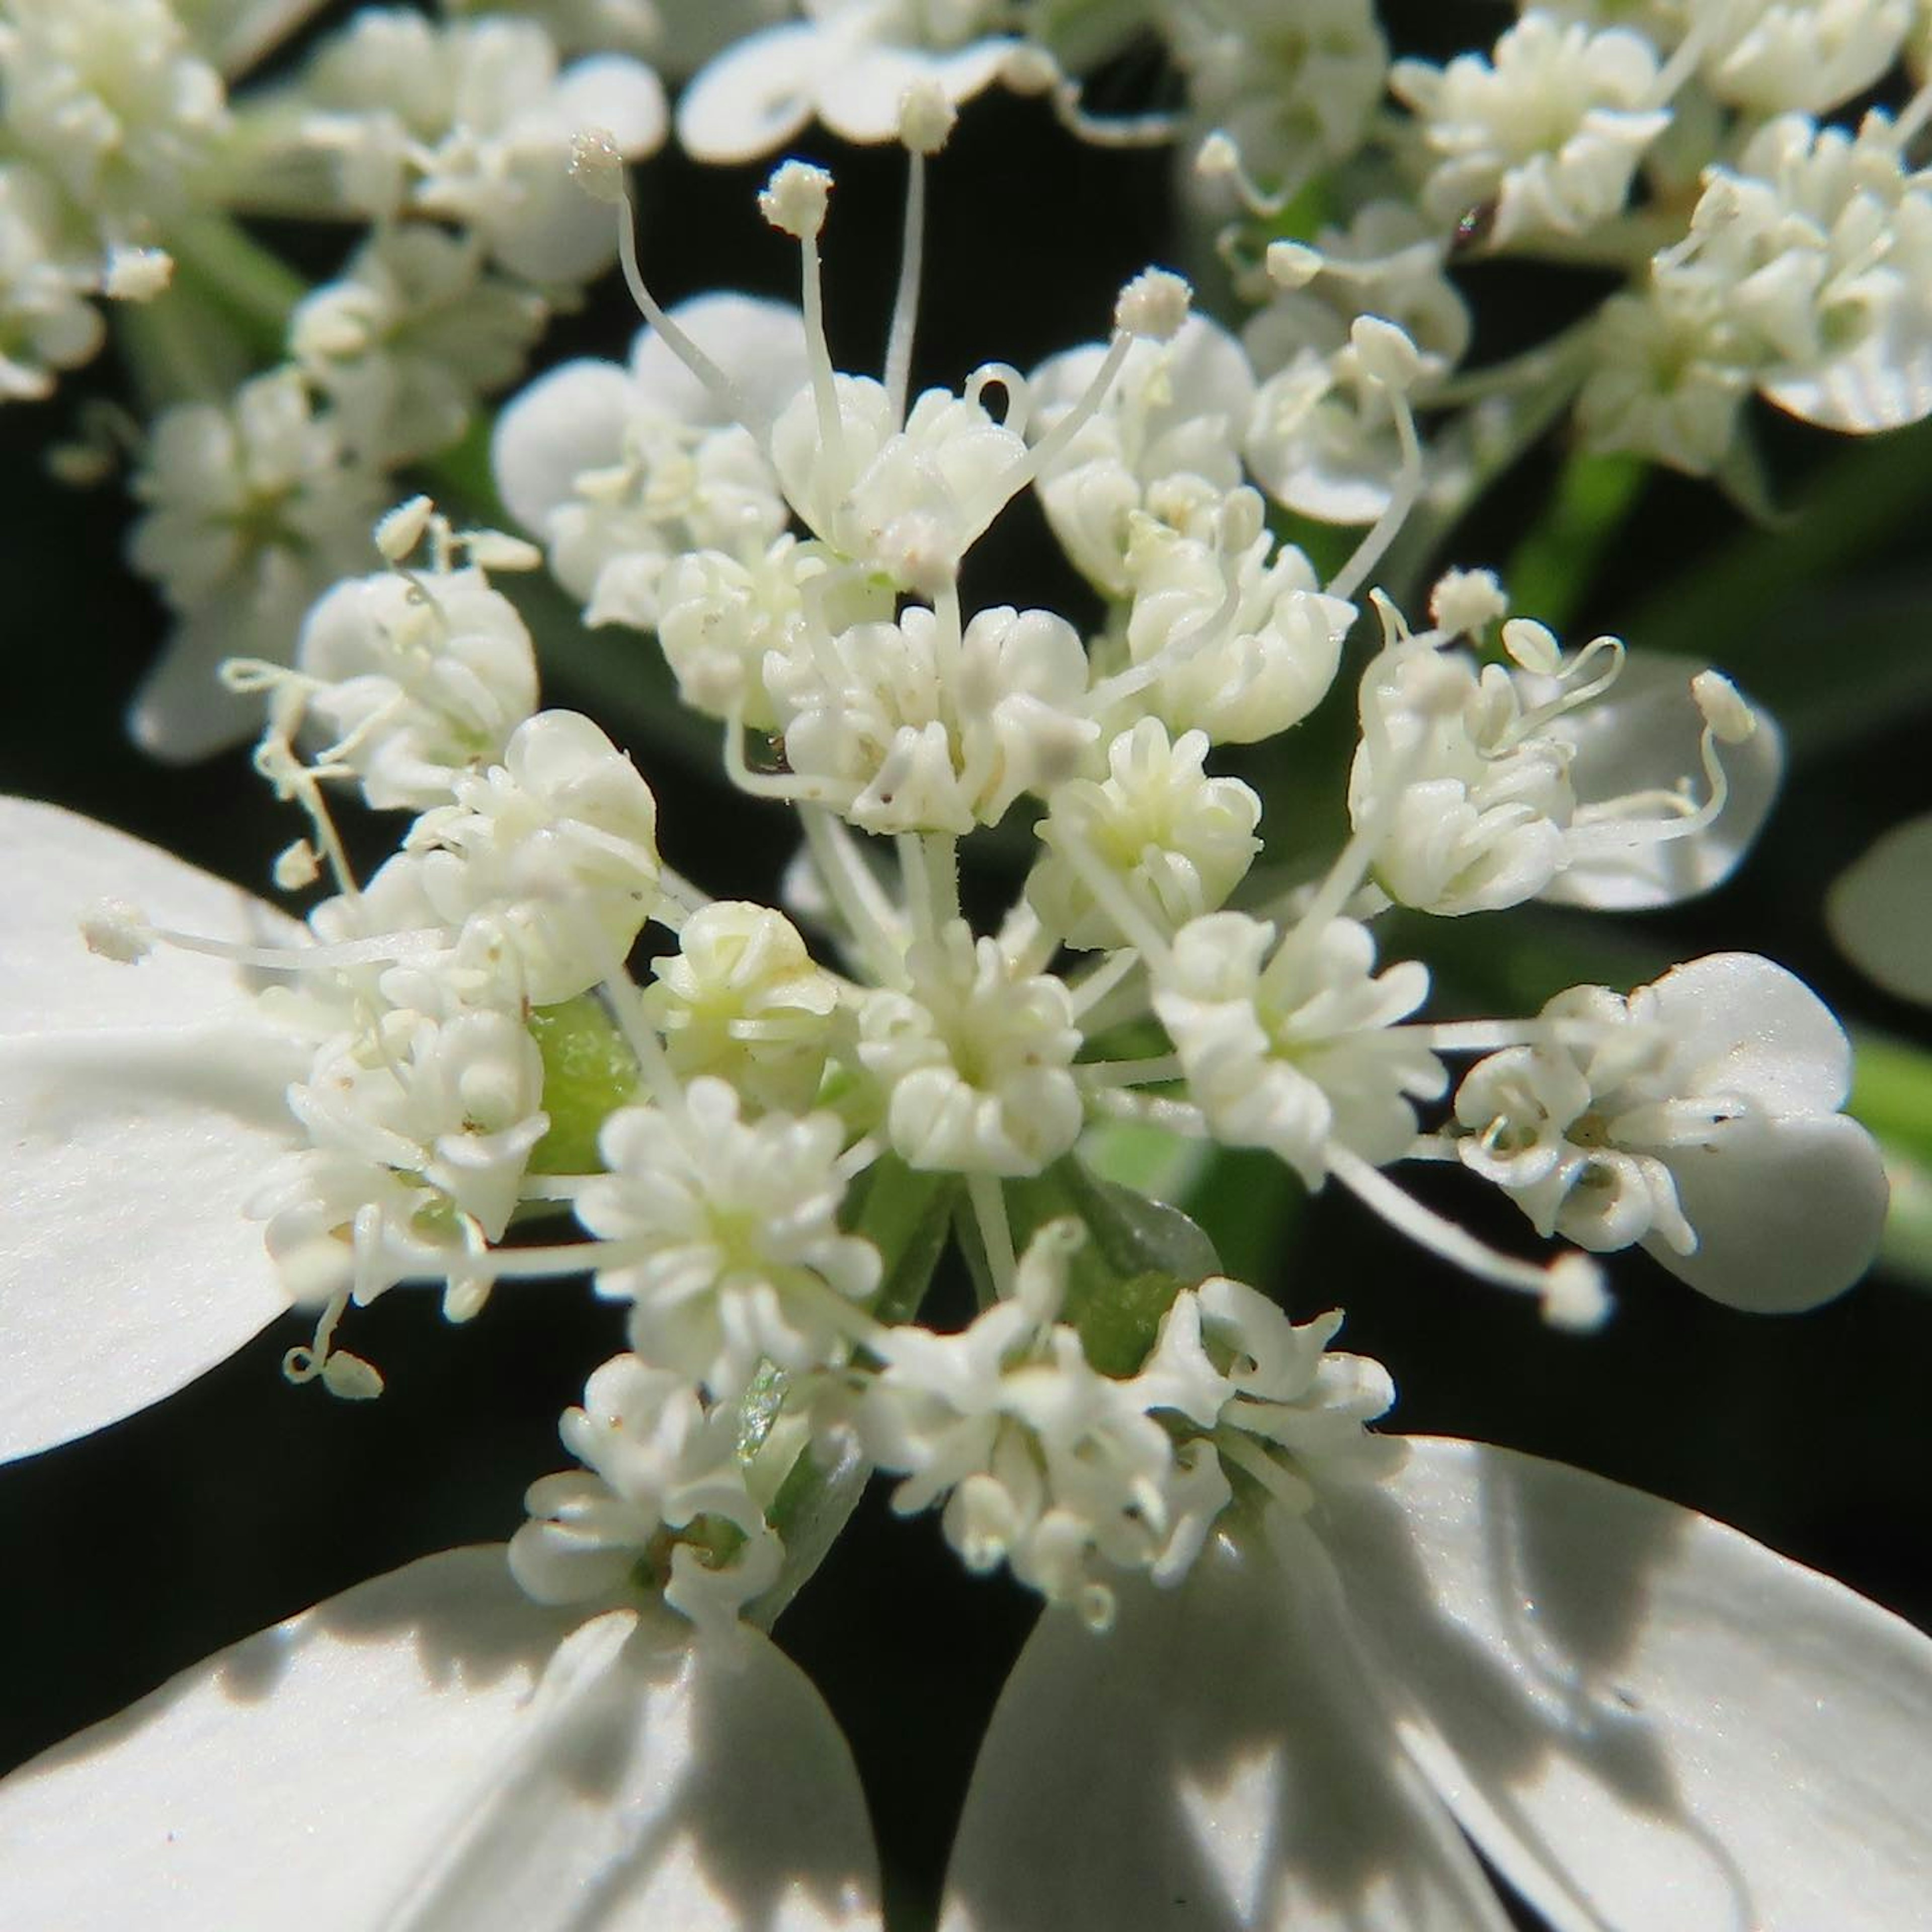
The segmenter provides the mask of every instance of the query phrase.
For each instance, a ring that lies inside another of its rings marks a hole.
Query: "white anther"
[[[1474,635],[1490,622],[1508,616],[1508,600],[1496,574],[1486,569],[1465,570],[1451,569],[1438,579],[1431,591],[1430,612],[1435,626],[1452,637]],[[1547,668],[1553,673],[1558,667],[1552,662]]]
[[[606,130],[592,128],[578,133],[572,139],[569,170],[572,179],[591,199],[614,206],[621,206],[626,200],[623,156],[614,136]]]
[[[136,964],[151,951],[154,939],[149,922],[139,909],[124,901],[111,900],[100,902],[82,919],[80,934],[90,952],[121,964]]]
[[[804,162],[788,160],[776,169],[758,199],[760,213],[771,226],[802,241],[814,238],[820,232],[826,218],[833,178],[826,170]]]
[[[1365,376],[1388,388],[1403,394],[1412,387],[1422,371],[1420,354],[1407,332],[1393,322],[1376,315],[1357,316],[1351,326],[1351,340]]]
[[[1130,336],[1157,341],[1171,340],[1186,321],[1192,299],[1192,287],[1183,277],[1168,271],[1150,268],[1134,278],[1123,289],[1115,308],[1115,326]]]
[[[164,249],[116,244],[109,249],[102,290],[109,298],[140,303],[153,300],[164,292],[172,283],[175,265],[173,257]]]
[[[1503,624],[1501,635],[1504,649],[1516,664],[1532,673],[1553,676],[1561,669],[1562,651],[1557,639],[1546,626],[1528,619],[1513,619]]]
[[[1311,284],[1323,271],[1325,263],[1319,251],[1305,243],[1282,238],[1270,243],[1264,257],[1265,270],[1270,283],[1276,288],[1288,292],[1298,290]]]
[[[928,79],[914,81],[906,89],[899,104],[898,135],[901,143],[910,152],[926,156],[936,153],[945,145],[958,121],[957,109],[937,82]]]
[[[1707,669],[1691,680],[1691,694],[1706,723],[1720,742],[1732,745],[1742,743],[1751,737],[1756,728],[1756,716],[1729,679],[1717,670]]]
[[[433,499],[425,494],[418,494],[392,509],[377,522],[373,535],[376,548],[387,562],[398,565],[416,548],[428,527],[435,511]]]
[[[1238,173],[1240,166],[1238,149],[1226,132],[1217,130],[1209,134],[1202,142],[1194,159],[1194,172],[1204,179],[1224,178]]]
[[[296,892],[314,884],[320,875],[320,861],[315,848],[306,838],[296,840],[278,854],[273,864],[272,875],[277,888],[286,892]]]
[[[1575,1334],[1592,1332],[1601,1327],[1612,1311],[1613,1303],[1605,1286],[1600,1267],[1581,1252],[1570,1252],[1559,1257],[1546,1269],[1541,1312],[1550,1325]]]

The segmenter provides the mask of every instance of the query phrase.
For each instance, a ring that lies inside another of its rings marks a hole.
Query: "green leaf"
[[[884,1261],[884,1275],[870,1309],[881,1322],[897,1324],[916,1313],[944,1248],[959,1184],[956,1176],[914,1172],[892,1156],[879,1160],[856,1184],[848,1199],[846,1226],[873,1240]],[[773,1586],[746,1610],[748,1619],[767,1630],[826,1558],[862,1496],[872,1467],[856,1444],[847,1444],[830,1464],[820,1462],[808,1447],[797,1458],[779,1489],[767,1517],[784,1546],[784,1562]],[[756,1384],[746,1401],[758,1408],[744,1418],[744,1433],[760,1442],[768,1431],[784,1379],[776,1371]]]
[[[630,1100],[638,1086],[638,1070],[634,1054],[600,1000],[588,994],[531,1012],[527,1024],[543,1060],[544,1107],[550,1125],[530,1155],[530,1169],[539,1174],[584,1174],[603,1171],[598,1137],[608,1114]]]

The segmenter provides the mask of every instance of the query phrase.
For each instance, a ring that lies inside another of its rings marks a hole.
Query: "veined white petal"
[[[772,416],[806,386],[810,374],[802,314],[791,304],[728,292],[718,292],[694,297],[670,310],[671,320],[732,379],[749,405]],[[686,422],[722,425],[719,402],[654,330],[640,330],[631,352],[630,366],[637,394],[653,410]]]
[[[642,62],[620,54],[594,55],[573,62],[559,76],[551,99],[556,111],[575,130],[595,128],[610,136],[619,152],[632,160],[652,154],[662,145],[668,130],[668,112],[662,84],[654,71]]]
[[[625,424],[633,409],[632,386],[624,370],[615,363],[583,358],[561,365],[521,391],[500,414],[492,441],[492,466],[496,487],[510,512],[524,528],[543,536],[549,513],[571,499],[578,475],[615,464],[622,453]]]
[[[752,34],[706,66],[687,88],[678,103],[675,120],[677,139],[696,160],[728,164],[752,160],[772,152],[803,128],[813,116],[816,89],[823,74],[845,51],[836,39],[813,23],[798,21]]]
[[[1411,1752],[1479,1846],[1559,1931],[1899,1932],[1921,1923],[1932,1891],[1932,1640],[1842,1586],[1700,1515],[1599,1478],[1506,1450],[1424,1438],[1389,1485],[1332,1500],[1319,1529],[1342,1577],[1351,1622],[1388,1693]]]
[[[874,144],[896,139],[901,104],[908,89],[922,82],[937,85],[956,106],[985,89],[996,76],[1016,43],[1006,39],[990,39],[971,44],[948,56],[876,44],[847,46],[844,57],[818,80],[816,106],[818,117],[830,130],[855,143]]]
[[[1729,792],[1724,807],[1708,827],[1692,836],[1582,857],[1567,866],[1538,896],[1546,901],[1600,910],[1633,910],[1670,904],[1714,889],[1730,876],[1754,842],[1774,800],[1784,771],[1783,736],[1769,715],[1760,711],[1750,740],[1721,749]],[[1611,692],[1569,715],[1562,727],[1577,746],[1570,775],[1576,796],[1584,806],[1642,792],[1673,790],[1686,775],[1698,774],[1703,718],[1690,696],[1690,680],[1702,666],[1660,652],[1632,650]]]
[[[1683,1256],[1654,1238],[1643,1244],[1660,1263],[1690,1286],[1724,1304],[1759,1313],[1796,1312],[1819,1306],[1857,1282],[1876,1257],[1889,1193],[1882,1157],[1871,1135],[1858,1122],[1840,1114],[1766,1118],[1756,1114],[1720,1124],[1713,1146],[1673,1151],[1670,1164],[1683,1213],[1700,1236],[1696,1251]]]
[[[230,590],[175,619],[160,656],[142,678],[128,710],[128,730],[142,750],[165,764],[192,764],[248,740],[261,729],[262,705],[260,698],[232,692],[219,682],[215,673],[224,658],[257,650],[286,659],[298,626],[302,610],[270,610],[269,622],[262,624],[251,609],[248,591]],[[274,620],[286,614],[286,625]]]
[[[1045,1612],[1004,1691],[974,1772],[949,1874],[940,1932],[1156,1932],[1163,1928],[1239,1927],[1248,1932],[1498,1932],[1508,1923],[1468,1849],[1401,1750],[1355,1652],[1325,1561],[1304,1533],[1283,1554],[1214,1537],[1184,1583],[1163,1592],[1137,1575],[1118,1579],[1116,1624],[1097,1636],[1065,1610]]]
[[[244,1218],[242,1205],[293,1132],[281,1093],[298,1071],[281,1037],[255,1021],[242,974],[222,962],[162,949],[132,967],[89,954],[79,922],[103,898],[126,899],[156,922],[230,940],[274,944],[301,940],[302,930],[266,904],[142,842],[50,805],[0,799],[0,860],[10,895],[0,963],[0,1214],[8,1232],[0,1268],[0,1455],[10,1459],[72,1438],[160,1399],[224,1359],[286,1307],[257,1226]]]
[[[514,1932],[860,1932],[879,1927],[869,1832],[850,1756],[817,1692],[766,1639],[748,1630],[714,1646],[664,1612],[613,1612],[578,1627],[516,1592],[499,1546],[442,1552],[377,1579],[204,1661],[118,1717],[78,1736],[0,1784],[0,1919],[80,1932],[138,1923],[148,1932],[232,1926]]]
[[[1889,992],[1923,1003],[1932,1004],[1932,814],[1893,826],[1834,882],[1825,902],[1827,922],[1839,946],[1861,970]]]

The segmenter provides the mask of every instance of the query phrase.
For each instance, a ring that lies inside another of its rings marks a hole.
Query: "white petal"
[[[733,380],[752,409],[772,416],[805,386],[809,375],[804,324],[800,310],[789,304],[730,292],[717,292],[692,298],[670,311],[671,319]],[[712,394],[652,330],[640,331],[632,350],[630,368],[637,392],[650,409],[687,422],[722,424],[724,419]]]
[[[1881,1154],[1872,1136],[1860,1124],[1840,1114],[1767,1119],[1753,1115],[1722,1124],[1712,1147],[1672,1153],[1669,1162],[1684,1214],[1700,1237],[1697,1250],[1688,1256],[1676,1254],[1659,1240],[1644,1244],[1659,1262],[1689,1285],[1726,1305],[1759,1313],[1796,1312],[1816,1306],[1856,1283],[1876,1257],[1889,1192]]]
[[[812,117],[820,77],[842,51],[832,37],[816,26],[801,21],[753,34],[706,66],[686,89],[677,104],[676,127],[679,141],[693,158],[703,161],[735,163],[754,160],[773,151],[802,128]]]
[[[176,617],[160,658],[142,680],[128,712],[128,729],[141,749],[163,763],[179,766],[196,763],[256,736],[262,728],[262,698],[230,691],[218,681],[216,669],[226,658],[260,649],[260,653],[285,662],[291,653],[297,626],[292,616],[283,637],[272,621],[261,637],[248,634],[247,598],[242,595],[224,595],[208,605]]]
[[[0,1455],[8,1458],[53,1446],[160,1400],[225,1358],[286,1307],[256,1226],[242,1210],[292,1132],[281,1094],[297,1070],[284,1040],[257,1024],[241,974],[220,962],[163,949],[132,967],[93,956],[81,941],[79,921],[104,898],[128,900],[157,922],[228,940],[284,944],[302,931],[267,904],[140,842],[49,805],[0,799],[0,864],[10,895],[0,967],[0,1214],[7,1234],[0,1268]]]
[[[634,160],[656,152],[664,140],[669,118],[662,85],[649,65],[623,56],[605,54],[574,62],[559,77],[551,98],[556,109],[574,132],[593,129],[610,134],[620,154]]]
[[[1028,1643],[998,1704],[970,1784],[948,1879],[940,1932],[1162,1932],[1162,1928],[1241,1928],[1244,1932],[1499,1932],[1508,1923],[1464,1844],[1401,1751],[1358,1664],[1318,1548],[1286,1574],[1271,1551],[1238,1549],[1216,1535],[1180,1586],[1161,1592],[1139,1576],[1120,1578],[1115,1627],[1096,1636],[1067,1611],[1048,1609]]]
[[[615,464],[621,455],[625,425],[633,408],[632,386],[625,370],[615,363],[586,358],[562,364],[525,388],[504,409],[498,420],[492,444],[492,466],[498,491],[512,515],[526,530],[544,536],[549,513],[571,499],[578,475]]]
[[[1825,903],[1828,924],[1839,946],[1861,970],[1885,989],[1903,998],[1932,1004],[1932,814],[1893,827],[1834,882]]]
[[[1502,1449],[1419,1438],[1406,1470],[1382,1490],[1335,1499],[1324,1529],[1365,1648],[1400,1693],[1402,1731],[1414,1755],[1484,1852],[1561,1932],[1641,1928],[1643,1932],[1900,1932],[1921,1924],[1932,1891],[1932,1640],[1840,1586],[1700,1515],[1598,1478]]]
[[[901,104],[908,88],[922,82],[934,84],[956,105],[983,90],[996,77],[1014,43],[1004,39],[974,43],[948,57],[886,46],[858,46],[819,77],[816,108],[820,118],[830,130],[854,143],[872,144],[894,140],[897,136]]]
[[[1570,865],[1539,896],[1546,901],[1603,910],[1638,910],[1669,904],[1714,889],[1730,876],[1755,839],[1774,800],[1784,764],[1782,735],[1767,713],[1758,712],[1756,730],[1744,744],[1720,748],[1730,789],[1725,806],[1708,829],[1689,837],[1593,856]],[[1662,653],[1634,650],[1607,698],[1571,714],[1564,725],[1577,748],[1570,775],[1576,798],[1585,805],[1648,790],[1674,789],[1686,776],[1702,788],[1699,744],[1704,721],[1690,694],[1690,679],[1704,667]]]
[[[1804,421],[1828,429],[1862,434],[1904,427],[1932,415],[1932,308],[1902,288],[1895,299],[1879,308],[1871,332],[1846,354],[1826,362],[1774,371],[1759,385],[1769,401]]]
[[[675,1618],[617,1611],[577,1628],[517,1593],[499,1548],[446,1552],[373,1581],[205,1661],[115,1719],[81,1734],[0,1784],[0,1922],[85,1932],[139,1923],[143,1932],[261,1927],[464,1932],[853,1932],[878,1925],[871,1845],[850,1758],[815,1690],[764,1638],[748,1631],[719,1645],[695,1644]]]
[[[1842,1027],[1828,1007],[1796,974],[1759,955],[1734,952],[1708,955],[1672,968],[1653,984],[1656,1014],[1673,1038],[1670,1079],[1676,1090],[1693,1094],[1732,1094],[1775,1114],[1829,1113],[1841,1106],[1851,1090],[1852,1048]]]

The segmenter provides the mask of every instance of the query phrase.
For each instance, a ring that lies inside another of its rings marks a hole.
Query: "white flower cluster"
[[[1661,1607],[1634,1619],[1627,1665],[1667,1718],[1644,1761],[1718,1816],[1699,1781],[1729,1735],[1671,1593],[1766,1593],[1808,1640],[1762,1728],[1782,1751],[1882,1742],[1878,1885],[1912,1892],[1924,1646],[1664,1504],[1507,1458],[1508,1510],[1455,1447],[1374,1428],[1394,1388],[1378,1364],[1332,1348],[1337,1312],[1294,1322],[1175,1208],[1112,1183],[1112,1126],[1274,1158],[1285,1186],[1335,1182],[1402,1235],[1586,1331],[1611,1306],[1598,1257],[1638,1246],[1704,1294],[1745,1310],[1811,1307],[1849,1288],[1877,1245],[1887,1184],[1873,1136],[1843,1112],[1851,1086],[1842,1029],[1807,988],[1754,955],[1720,952],[1524,1014],[1435,1018],[1430,920],[1474,920],[1535,901],[1602,911],[1672,904],[1723,880],[1762,823],[1782,772],[1777,728],[1720,672],[1596,638],[1570,650],[1488,570],[1391,568],[1405,541],[1440,536],[1490,458],[1573,405],[1588,442],[1701,472],[1737,462],[1752,392],[1814,422],[1869,430],[1932,412],[1932,214],[1909,159],[1932,95],[1836,127],[1908,49],[1905,0],[1528,4],[1486,53],[1392,61],[1370,0],[1029,7],[1023,0],[366,8],[250,92],[228,88],[307,16],[301,1],[0,0],[0,394],[44,395],[104,329],[92,298],[166,300],[127,350],[154,394],[131,542],[179,619],[136,713],[148,744],[177,756],[260,724],[255,766],[306,828],[274,862],[301,922],[70,818],[0,802],[25,855],[20,960],[0,959],[4,1178],[25,1252],[115,1168],[100,1226],[38,1324],[59,1370],[0,1411],[8,1452],[46,1447],[179,1384],[292,1303],[315,1322],[284,1372],[367,1400],[382,1378],[341,1340],[356,1310],[400,1283],[440,1291],[454,1321],[478,1316],[498,1282],[586,1278],[622,1311],[560,1434],[575,1466],[528,1490],[507,1562],[522,1599],[460,1556],[370,1591],[426,1616],[452,1590],[503,1648],[544,1662],[535,1715],[478,1694],[477,1742],[497,1781],[398,1883],[412,1922],[508,1923],[554,1878],[557,1896],[650,1899],[651,1922],[742,1924],[735,1850],[711,1866],[702,1830],[744,1830],[706,1741],[727,1736],[751,1688],[782,1798],[824,1764],[822,1712],[751,1627],[770,1622],[837,1533],[866,1478],[941,1527],[976,1573],[1003,1568],[1070,1616],[1039,1635],[976,1780],[947,1932],[1136,1923],[1150,1862],[1196,1883],[1203,1847],[1064,1827],[1053,1767],[1105,1793],[1151,1762],[1292,1910],[1294,1834],[1246,1784],[1202,1798],[1200,1734],[1271,1748],[1282,1724],[1310,1726],[1301,1760],[1252,1752],[1282,1792],[1346,1785],[1334,1894],[1309,1922],[1489,1923],[1496,1910],[1452,1811],[1539,1904],[1634,1924],[1615,1768],[1517,1790],[1522,1764],[1648,1720],[1636,1692],[1540,1661],[1519,1701],[1469,1718],[1466,1658],[1490,1645],[1516,1679],[1568,1618],[1492,1602],[1497,1548],[1527,1522],[1557,1574],[1599,1582],[1624,1543],[1652,1544]],[[1150,267],[1120,290],[1105,339],[912,388],[926,175],[964,104],[997,81],[1096,140],[1180,131],[1252,314],[1232,330]],[[674,124],[700,160],[772,153],[814,117],[850,140],[900,143],[910,175],[905,256],[876,375],[841,368],[824,326],[824,169],[786,160],[759,207],[800,249],[799,306],[704,292],[666,310],[640,265],[622,166],[664,136],[671,116],[655,70],[688,75]],[[547,564],[587,628],[652,639],[750,797],[795,808],[797,849],[780,905],[711,898],[664,862],[656,800],[596,722],[542,706],[524,616],[492,579]],[[496,493],[523,534],[458,526],[396,473],[448,451],[511,383],[550,310],[615,256],[646,322],[625,362],[553,368],[515,395],[489,438]],[[1474,254],[1544,256],[1628,272],[1573,337],[1472,372],[1455,279]],[[978,599],[991,529],[1029,492],[1090,596],[1075,613]],[[1079,79],[1145,31],[1163,36],[1187,96],[1176,113],[1108,124]],[[335,280],[301,290],[232,218],[285,213],[367,224]],[[1422,1161],[1513,1199],[1552,1257],[1498,1250],[1395,1175]],[[360,1795],[358,1724],[305,1624],[288,1680],[314,1696],[328,1747],[316,1762]],[[1758,1826],[1772,1905],[1819,1888],[1845,1835]],[[1045,1819],[1088,1890],[1013,1904],[1002,1856]],[[1322,727],[1340,727],[1325,810],[1294,824],[1271,784]],[[1665,1882],[1702,1924],[1736,1907],[1704,1835]],[[962,886],[962,845],[1024,853],[1002,909]],[[860,1850],[824,1877],[841,1924],[878,1924]],[[365,878],[339,808],[405,815]],[[952,1328],[927,1305],[950,1253],[976,1311]],[[1338,565],[1296,518],[1366,526]],[[1594,1509],[1642,1533],[1574,1550]]]

